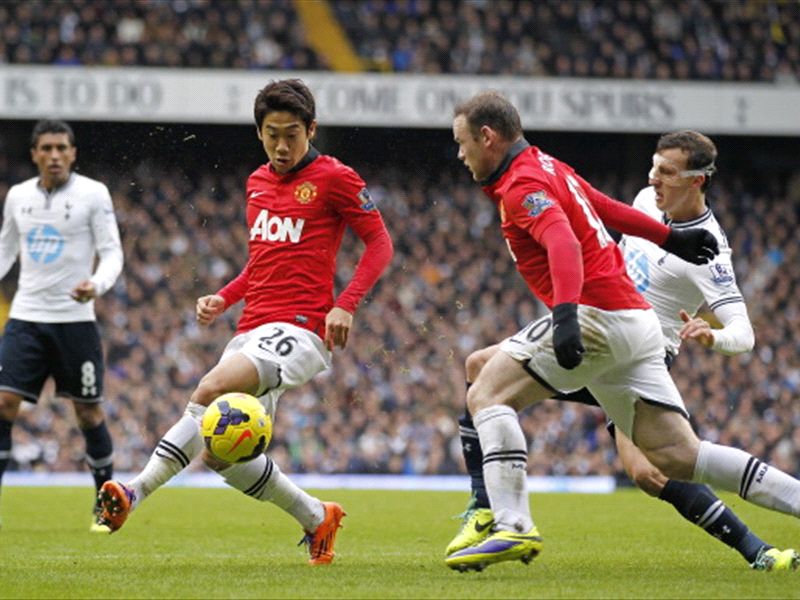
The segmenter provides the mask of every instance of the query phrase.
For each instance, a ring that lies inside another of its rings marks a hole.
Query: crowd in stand
[[[305,387],[285,394],[279,406],[271,454],[288,472],[458,473],[462,466],[456,419],[464,408],[464,359],[471,351],[502,339],[544,311],[525,288],[497,231],[495,210],[470,180],[445,170],[432,181],[402,168],[356,165],[368,182],[395,241],[396,255],[388,273],[358,311],[349,348],[335,353],[333,370]],[[199,328],[194,321],[194,299],[214,291],[238,273],[245,261],[246,233],[242,184],[248,172],[182,171],[144,161],[131,172],[121,173],[98,167],[86,173],[109,183],[122,233],[126,265],[119,282],[96,304],[108,358],[105,393],[118,470],[139,470],[165,429],[179,417],[198,379],[213,365],[234,329],[238,307],[209,329]],[[792,179],[775,178],[757,185],[729,175],[714,183],[713,207],[731,239],[739,283],[748,301],[758,341],[754,352],[729,359],[687,344],[673,371],[702,438],[745,447],[791,473],[800,474],[800,413],[795,406],[800,389],[800,260],[796,235],[800,222],[800,171]],[[601,411],[550,400],[523,413],[522,421],[530,442],[530,474],[614,474],[620,471]],[[66,403],[54,399],[48,389],[37,408],[27,407],[14,431],[13,469],[82,470],[82,444]],[[611,177],[593,179],[606,191],[629,201],[644,178],[638,173],[620,181]],[[345,240],[338,267],[339,288],[349,279],[362,246],[352,235]],[[17,161],[13,169],[0,151],[0,196],[4,197],[8,184],[33,174]],[[6,280],[6,292],[13,291],[13,280]]]
[[[331,0],[336,17],[368,68],[395,72],[738,81],[797,83],[800,78],[800,3],[775,0],[621,0],[613,2],[579,0]],[[327,69],[326,57],[312,50],[290,0],[171,0],[167,1],[101,0],[16,0],[0,3],[0,63],[78,65],[192,67],[255,69]]]
[[[0,3],[0,63],[102,66],[138,66],[261,69],[325,69],[325,61],[307,45],[304,30],[298,21],[291,0],[246,0],[224,1],[182,0],[161,1],[109,0],[69,0],[54,2],[47,0],[12,0]]]
[[[556,0],[529,2],[482,0],[460,2],[445,0],[334,0],[337,11],[362,57],[381,69],[405,72],[526,75],[570,77],[602,77],[652,79],[797,82],[800,75],[800,4],[758,0],[621,0],[613,2]]]

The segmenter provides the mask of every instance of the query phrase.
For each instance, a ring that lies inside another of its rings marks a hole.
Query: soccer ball
[[[201,431],[206,447],[213,456],[225,462],[236,463],[252,460],[264,452],[271,439],[272,431],[272,420],[258,399],[246,393],[233,392],[221,395],[209,405],[202,419]]]

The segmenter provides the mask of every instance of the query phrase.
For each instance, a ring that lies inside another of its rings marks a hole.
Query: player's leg
[[[484,478],[495,521],[492,533],[481,542],[450,554],[445,560],[447,565],[456,570],[482,569],[489,564],[510,560],[522,560],[527,563],[542,550],[542,539],[531,518],[527,488],[527,445],[516,412],[531,403],[550,397],[553,393],[530,376],[519,361],[502,351],[495,354],[486,364],[468,393],[468,408],[473,415],[484,456],[483,464]]]
[[[103,485],[99,496],[103,509],[103,519],[113,532],[121,527],[131,512],[147,497],[185,468],[200,454],[204,447],[200,431],[200,424],[206,408],[213,400],[224,393],[236,391],[255,394],[259,388],[259,372],[251,360],[239,352],[232,352],[201,379],[200,383],[191,396],[183,416],[162,437],[144,468],[136,477],[126,484],[110,480]]]
[[[50,342],[55,350],[52,359],[52,372],[56,387],[56,396],[71,399],[78,425],[86,443],[86,461],[95,483],[93,515],[90,531],[108,533],[109,529],[101,523],[102,514],[97,497],[101,486],[113,477],[113,442],[106,423],[102,405],[104,376],[104,362],[99,332],[95,322],[42,324],[50,336]]]
[[[101,505],[98,499],[98,494],[103,484],[113,478],[113,444],[111,436],[105,421],[104,412],[100,403],[85,403],[72,400],[79,428],[85,440],[86,446],[86,462],[94,480],[95,486],[93,517],[90,532],[110,532],[103,522]]]
[[[12,428],[20,407],[22,396],[5,390],[0,390],[0,484],[1,486],[3,476],[8,466],[11,457],[12,439]]]
[[[658,319],[653,310],[641,311],[620,311],[605,316],[611,347],[616,348],[616,364],[591,381],[589,387],[617,428],[630,437],[653,465],[669,478],[711,484],[714,488],[738,493],[743,498],[761,506],[800,517],[800,482],[779,470],[764,463],[742,450],[698,440],[691,427],[683,401],[664,363],[663,340]]]
[[[129,485],[136,495],[135,505],[151,494],[190,464],[202,451],[204,447],[200,431],[200,426],[205,409],[215,399],[225,393],[236,391],[252,394],[256,393],[260,386],[259,371],[249,358],[241,353],[233,353],[218,364],[203,377],[192,394],[184,414],[167,432],[158,443],[149,461],[141,473],[131,481]]]
[[[308,494],[293,483],[268,456],[262,455],[251,461],[232,465],[219,460],[204,451],[203,458],[206,465],[220,473],[229,485],[258,500],[273,503],[296,519],[304,531],[304,540],[308,545],[311,565],[329,564],[333,559],[336,534],[345,515],[341,506],[332,502],[324,502]],[[240,351],[258,367],[260,373],[278,373],[278,382],[272,382],[261,377],[259,388],[262,402],[273,418],[278,399],[284,391],[304,384],[330,366],[330,354],[319,337],[311,332],[293,325],[278,323],[259,327]]]
[[[688,422],[683,416],[661,406],[638,401],[634,426],[634,440],[650,461],[668,477],[684,480],[710,484],[715,488],[737,493],[744,499],[763,507],[800,517],[800,481],[741,450],[697,439]]]
[[[50,372],[50,368],[45,339],[36,323],[11,319],[7,323],[0,344],[0,411],[0,483],[11,458],[13,424],[17,417],[22,400],[36,403],[44,383]]]
[[[619,456],[627,474],[637,486],[651,496],[656,497],[671,504],[685,519],[703,529],[710,535],[739,552],[749,565],[756,565],[759,555],[773,548],[752,532],[707,486],[697,483],[669,479],[650,463],[644,455],[622,431],[616,431],[614,436]]]
[[[219,461],[204,450],[203,459],[207,466],[220,473],[228,485],[257,500],[274,504],[295,518],[304,530],[303,542],[308,543],[310,555],[309,563],[316,565],[330,563],[334,557],[334,547],[336,534],[345,513],[339,504],[332,502],[324,502],[310,495],[293,483],[267,455],[262,455],[251,461],[233,465]]]
[[[445,552],[446,556],[476,543],[487,537],[494,522],[488,495],[485,487],[483,475],[483,454],[470,411],[465,402],[465,413],[458,421],[461,446],[466,468],[470,478],[471,494],[469,504],[461,516],[462,522],[458,532],[448,545]],[[466,385],[468,391],[476,379],[484,365],[500,349],[498,344],[471,353],[465,361]]]
[[[527,490],[527,445],[516,412],[536,402],[558,395],[559,390],[572,391],[583,387],[612,364],[605,334],[586,307],[580,306],[581,329],[589,332],[594,343],[588,347],[581,365],[572,371],[564,369],[557,363],[552,342],[552,317],[548,315],[530,324],[500,345],[500,350],[484,366],[468,393],[468,402],[483,453],[483,475],[495,520],[494,532],[480,543],[451,554],[445,561],[452,569],[480,569],[491,563],[518,559],[528,562],[542,550],[542,541],[530,515]]]

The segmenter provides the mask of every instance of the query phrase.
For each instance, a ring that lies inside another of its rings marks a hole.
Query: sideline
[[[288,474],[299,487],[310,489],[415,490],[444,491],[458,491],[465,492],[469,490],[469,477],[460,475],[421,476],[403,475],[327,474]],[[566,493],[610,493],[616,490],[615,479],[609,476],[566,477],[562,476],[528,477],[528,490],[533,493],[553,492]],[[30,472],[6,472],[3,478],[3,486],[88,486],[93,483],[89,472],[57,473]],[[210,472],[190,472],[180,474],[165,485],[175,487],[212,488],[227,487],[220,476]],[[133,477],[134,473],[116,473],[115,478],[125,482]]]

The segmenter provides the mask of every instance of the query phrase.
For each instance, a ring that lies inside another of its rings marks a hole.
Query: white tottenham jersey
[[[70,292],[81,282],[90,278],[99,296],[112,286],[122,269],[123,257],[118,229],[109,191],[104,184],[73,172],[65,184],[49,193],[39,185],[39,178],[35,177],[11,187],[5,201],[0,239],[0,280],[6,275],[19,255],[21,267],[18,288],[10,308],[10,317],[26,321],[56,323],[95,320],[94,302],[80,303],[70,297]],[[92,274],[96,253],[100,258],[96,271]]]
[[[678,312],[683,309],[692,314],[706,302],[712,310],[734,303],[740,303],[744,308],[744,300],[737,285],[731,260],[732,253],[725,234],[710,209],[692,221],[671,223],[674,229],[705,228],[715,236],[719,245],[719,255],[710,263],[703,265],[695,265],[685,261],[644,239],[625,235],[620,244],[625,259],[627,270],[637,289],[653,307],[660,321],[667,349],[676,354],[681,341],[678,334],[683,325]],[[649,187],[639,191],[632,205],[657,220],[664,222],[664,214],[656,206],[654,188]]]

